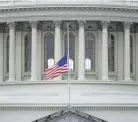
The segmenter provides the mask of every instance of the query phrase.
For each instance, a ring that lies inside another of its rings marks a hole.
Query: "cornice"
[[[121,7],[123,8],[115,7],[111,7],[107,6],[109,7],[97,6],[90,6],[92,7],[88,6],[80,6],[82,7],[78,6],[71,6],[67,5],[69,6],[45,6],[41,7],[37,6],[35,7],[31,6],[25,7],[16,8],[18,7],[12,8],[2,8],[1,7],[0,12],[13,12],[28,11],[45,11],[43,10],[48,11],[91,11],[96,10],[100,10],[104,11],[103,10],[107,11],[108,10],[113,11],[117,11],[134,12],[138,11],[138,9],[132,8],[125,8]]]

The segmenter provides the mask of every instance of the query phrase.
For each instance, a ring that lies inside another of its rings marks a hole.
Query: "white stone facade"
[[[52,113],[59,110],[67,108],[68,104],[68,84],[67,75],[56,78],[53,80],[44,80],[45,73],[44,71],[47,66],[48,59],[53,59],[55,63],[66,53],[66,43],[67,21],[70,25],[69,27],[70,31],[71,51],[70,57],[73,63],[71,67],[71,105],[73,109],[77,109],[110,122],[127,122],[131,121],[136,122],[138,121],[138,57],[138,13],[137,4],[131,4],[126,7],[121,5],[103,4],[77,4],[37,4],[31,5],[16,6],[16,5],[11,6],[3,5],[0,9],[0,87],[0,122],[7,122],[10,120],[12,122],[29,122]],[[87,70],[86,68],[85,60],[90,57],[91,62]],[[50,49],[45,42],[48,38],[52,42]],[[50,33],[50,37],[46,36]],[[49,52],[44,50],[50,50]]]

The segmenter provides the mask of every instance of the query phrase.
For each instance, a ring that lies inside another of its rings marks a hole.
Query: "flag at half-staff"
[[[50,68],[46,69],[45,72],[46,73],[45,78],[46,80],[51,79],[52,79],[61,75],[62,74],[64,74],[68,72],[68,62],[67,64],[68,60],[67,62],[67,56],[62,57],[52,68]]]

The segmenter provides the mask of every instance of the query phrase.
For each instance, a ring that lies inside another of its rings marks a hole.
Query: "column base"
[[[15,78],[9,78],[7,82],[15,82]]]
[[[128,78],[124,78],[124,81],[128,82],[132,82],[131,78],[129,76]]]
[[[109,81],[109,78],[107,77],[102,77],[102,79],[100,80],[105,81]]]
[[[31,78],[30,81],[38,81],[38,79],[36,78]]]
[[[79,81],[83,81],[84,80],[85,82],[86,78],[82,76],[83,77],[78,77],[78,78]]]

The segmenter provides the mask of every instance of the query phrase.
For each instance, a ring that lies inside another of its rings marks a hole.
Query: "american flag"
[[[51,79],[52,79],[59,76],[59,75],[67,73],[68,71],[67,57],[68,56],[66,56],[62,57],[52,68],[45,69],[46,74],[45,77],[46,80]]]

